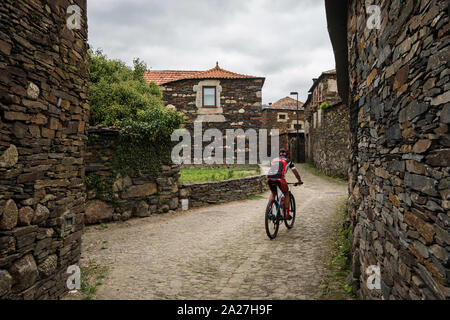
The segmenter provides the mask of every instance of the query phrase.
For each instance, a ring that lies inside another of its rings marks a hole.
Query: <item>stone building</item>
[[[312,164],[326,174],[344,178],[348,178],[349,160],[349,153],[350,137],[348,107],[342,102],[337,90],[336,69],[322,72],[318,79],[313,79],[313,84],[309,91],[308,98],[304,105],[305,111],[305,139],[306,161]],[[324,103],[326,103],[323,108],[319,107]]]
[[[293,99],[289,97],[285,97],[272,104],[262,110],[262,127],[268,130],[273,135],[272,129],[279,129],[279,145],[288,148],[291,152],[292,159],[296,162],[304,162],[305,158],[304,125],[304,113],[303,102],[298,101],[298,126],[297,123],[297,100]],[[297,156],[297,131],[298,129],[299,145],[299,151]]]
[[[251,128],[261,128],[262,89],[265,78],[239,74],[221,69],[217,63],[215,67],[206,71],[149,71],[145,73],[145,77],[148,82],[156,82],[163,89],[163,100],[166,106],[175,108],[186,115],[186,128],[191,129],[194,121],[203,121],[204,125],[220,129]]]
[[[186,116],[184,127],[190,131],[193,137],[194,122],[202,122],[202,132],[209,128],[217,128],[222,134],[224,139],[223,144],[225,146],[226,129],[253,129],[257,130],[261,128],[262,118],[261,110],[262,106],[262,87],[266,78],[239,74],[222,69],[217,62],[214,68],[204,71],[149,71],[144,74],[147,82],[155,82],[162,88],[164,104],[168,107],[175,108]],[[245,160],[248,162],[248,153]],[[204,146],[210,143],[204,142]],[[224,149],[223,154],[227,154]]]
[[[349,189],[349,208],[352,227],[351,242],[354,288],[362,299],[450,299],[450,223],[449,208],[450,186],[449,168],[450,162],[450,137],[448,130],[450,119],[450,36],[448,2],[435,0],[409,1],[371,1],[367,4],[361,1],[325,0],[328,28],[336,59],[339,93],[350,110],[351,150],[351,165]],[[377,7],[368,8],[369,4]]]
[[[50,299],[59,298],[68,290],[66,286],[68,266],[77,264],[80,256],[85,196],[83,157],[86,134],[85,125],[88,120],[87,41],[86,0],[72,0],[71,4],[78,6],[80,13],[78,27],[69,30],[68,2],[50,1],[3,0],[0,9],[0,299]]]
[[[262,110],[262,124],[263,128],[270,130],[274,129],[278,129],[280,133],[284,133],[292,130],[295,132],[296,129],[303,130],[304,128],[304,113],[303,102],[299,101],[298,106],[298,127],[297,124],[297,101],[289,97],[285,97],[272,104]]]

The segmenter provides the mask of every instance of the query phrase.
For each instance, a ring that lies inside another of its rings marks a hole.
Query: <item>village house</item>
[[[261,125],[262,88],[264,84],[265,78],[235,73],[222,69],[217,62],[214,68],[204,71],[156,70],[152,70],[145,73],[146,82],[155,82],[162,88],[164,104],[185,114],[186,118],[185,127],[191,130],[194,121],[203,121],[205,127],[214,127],[220,130],[229,129],[246,129],[250,128],[259,129]]]
[[[322,113],[320,108],[319,108],[322,103],[326,103],[330,106],[334,105],[341,102],[338,92],[337,87],[336,74],[336,70],[335,69],[331,70],[325,71],[317,78],[313,79],[313,84],[308,92],[308,98],[304,105],[305,111],[305,116],[308,123],[307,125],[314,125],[314,121],[318,125],[319,117],[319,113]],[[314,112],[316,114],[314,117]]]
[[[348,107],[342,103],[337,87],[336,70],[323,71],[317,79],[313,79],[313,84],[309,91],[308,98],[304,105],[305,115],[305,137],[306,161],[312,164],[323,172],[329,175],[347,178],[349,165],[349,154],[350,136]]]
[[[152,70],[145,73],[145,78],[148,83],[155,82],[162,88],[164,105],[170,108],[174,108],[184,114],[186,118],[184,126],[193,136],[194,128],[194,122],[201,122],[203,131],[209,128],[214,128],[221,131],[224,139],[223,143],[225,147],[226,129],[257,130],[261,128],[262,120],[261,110],[262,106],[262,88],[266,78],[240,74],[222,69],[217,62],[214,68],[204,71],[158,70]],[[210,143],[203,142],[203,148]],[[248,152],[248,140],[246,146],[246,152]],[[248,153],[245,161],[248,162]]]
[[[303,102],[298,101],[298,123],[297,120],[297,100],[293,99],[289,97],[285,97],[263,109],[263,118],[262,122],[263,128],[267,129],[270,134],[274,134],[273,129],[279,129],[279,142],[280,146],[287,147],[291,152],[292,159],[297,162],[304,162],[305,159],[304,154],[304,113]],[[299,143],[299,153],[297,156],[297,145],[296,141],[297,137],[297,131],[298,129]]]

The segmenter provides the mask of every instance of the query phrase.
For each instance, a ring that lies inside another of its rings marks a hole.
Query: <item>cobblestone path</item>
[[[297,204],[297,216],[294,228],[288,231],[281,223],[278,237],[272,241],[266,236],[264,226],[264,214],[268,193],[263,194],[264,199],[243,201],[153,216],[141,219],[133,219],[126,222],[109,224],[107,229],[88,227],[83,237],[82,263],[86,264],[91,259],[99,265],[110,267],[107,275],[94,297],[98,299],[316,299],[321,295],[320,281],[323,274],[324,261],[330,245],[331,222],[339,202],[346,198],[347,188],[345,184],[334,183],[311,174],[299,166],[304,185],[293,189]],[[288,181],[295,181],[291,172]]]

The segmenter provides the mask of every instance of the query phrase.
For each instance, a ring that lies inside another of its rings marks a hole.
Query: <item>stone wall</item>
[[[146,175],[124,176],[114,172],[112,162],[114,155],[113,148],[108,147],[118,138],[119,128],[110,128],[88,127],[89,141],[87,145],[85,157],[86,177],[88,187],[86,209],[84,222],[88,225],[112,221],[127,220],[133,217],[147,217],[154,214],[180,209],[182,199],[189,199],[189,207],[197,207],[205,205],[245,199],[249,195],[258,194],[266,190],[265,182],[266,176],[262,175],[221,181],[179,185],[180,165],[163,165],[161,171],[155,176]],[[95,180],[102,181],[101,188],[89,188]]]
[[[66,292],[67,268],[79,261],[85,196],[84,185],[83,151],[86,138],[85,124],[88,119],[87,78],[87,37],[86,0],[64,1],[41,1],[3,0],[0,9],[0,299],[38,299],[59,298]],[[81,30],[69,30],[66,25],[66,10],[71,3],[81,7]]]
[[[123,175],[114,171],[112,163],[114,147],[110,147],[118,139],[119,129],[115,128],[106,128],[88,127],[89,141],[87,147],[85,159],[86,165],[86,174],[88,190],[88,200],[86,204],[85,224],[92,224],[111,221],[126,220],[132,217],[147,217],[154,213],[162,213],[171,210],[176,210],[179,206],[178,193],[179,165],[162,165],[161,170],[155,177],[147,174]],[[97,186],[95,188],[89,187],[93,185]]]
[[[350,133],[348,107],[342,103],[338,103],[327,108],[322,111],[320,124],[315,127],[309,127],[309,147],[311,151],[311,156],[307,158],[307,161],[312,164],[321,171],[328,175],[347,179],[350,165]]]
[[[379,30],[366,28],[366,6],[363,2],[354,0],[349,2],[347,39],[348,53],[349,98],[352,135],[352,154],[349,208],[353,225],[352,230],[353,274],[358,295],[367,299],[450,299],[450,223],[449,208],[450,186],[449,168],[450,162],[450,137],[448,131],[450,120],[450,36],[448,2],[435,0],[409,1],[370,1],[381,7],[381,24]],[[372,265],[379,266],[381,271],[381,290],[370,290],[367,285],[367,268]]]
[[[326,174],[340,177],[347,178],[348,174],[349,144],[349,124],[348,109],[341,104],[341,99],[337,90],[337,76],[335,70],[323,71],[318,78],[313,80],[313,84],[309,91],[308,97],[304,105],[305,112],[305,157],[306,161],[314,165],[320,170]],[[325,109],[321,109],[320,106],[324,102],[329,106]]]
[[[218,204],[224,202],[240,200],[245,200],[249,195],[253,195],[261,193],[267,189],[266,184],[267,175],[259,175],[257,176],[211,182],[186,184],[180,186],[180,200],[189,199],[189,208],[203,206],[213,204]]]

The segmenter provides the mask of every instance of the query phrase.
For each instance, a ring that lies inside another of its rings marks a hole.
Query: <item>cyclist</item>
[[[277,194],[277,187],[279,187],[285,196],[285,219],[290,220],[292,219],[289,212],[290,201],[289,192],[289,187],[286,180],[286,174],[289,168],[290,168],[296,177],[298,181],[295,185],[299,185],[303,184],[300,175],[292,162],[287,158],[290,154],[288,150],[282,147],[279,151],[279,157],[272,160],[271,165],[267,177],[267,183],[271,191],[269,201],[273,201]]]

